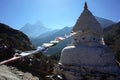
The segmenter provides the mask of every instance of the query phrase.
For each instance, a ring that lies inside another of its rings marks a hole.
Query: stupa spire
[[[87,2],[85,2],[84,6],[84,10],[87,10],[88,9]]]

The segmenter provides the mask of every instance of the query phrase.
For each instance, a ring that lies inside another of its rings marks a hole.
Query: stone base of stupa
[[[99,71],[89,71],[85,68],[83,68],[79,66],[80,67],[76,66],[62,65],[58,65],[60,64],[56,65],[54,71],[54,75],[56,75],[56,79],[55,77],[54,80],[120,80],[120,74],[112,74],[106,73]]]

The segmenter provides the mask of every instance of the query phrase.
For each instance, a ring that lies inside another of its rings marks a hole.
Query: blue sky
[[[37,22],[39,19],[46,27],[54,29],[58,28],[62,28],[66,26],[73,26],[83,10],[84,4],[85,1],[87,2],[89,10],[96,16],[102,17],[105,18],[112,20],[116,22],[118,22],[119,19],[120,21],[120,0],[4,0],[0,0],[0,22],[4,23],[11,26],[12,28],[19,29],[25,25],[27,23],[33,24]]]

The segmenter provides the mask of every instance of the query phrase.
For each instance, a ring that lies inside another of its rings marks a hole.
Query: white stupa
[[[80,32],[72,36],[73,39],[72,44],[66,47],[62,50],[61,56],[59,62],[60,67],[60,71],[57,72],[60,73],[64,75],[67,80],[82,80],[83,77],[80,75],[88,75],[86,74],[92,75],[93,72],[94,76],[94,77],[98,75],[99,75],[99,79],[96,78],[95,80],[98,80],[103,77],[100,75],[107,74],[114,75],[118,75],[119,73],[119,69],[115,61],[114,55],[113,54],[110,49],[107,48],[104,43],[103,38],[103,30],[100,24],[99,23],[88,9],[86,2],[84,8],[84,9],[82,13],[78,19],[75,25],[72,30],[72,33],[76,32]],[[112,80],[110,79],[105,79],[108,80]],[[93,80],[95,79],[91,79],[89,80]]]

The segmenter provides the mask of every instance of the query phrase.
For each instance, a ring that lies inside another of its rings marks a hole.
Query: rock
[[[25,34],[18,30],[13,29],[7,25],[6,25],[2,23],[0,23],[0,61],[2,61],[10,58],[13,57],[14,53],[15,54],[16,49],[23,50],[28,50],[33,49],[32,45],[29,39]]]
[[[14,67],[4,65],[0,65],[0,80],[37,80],[41,79],[36,76],[33,76],[31,73],[27,72],[23,72]]]
[[[13,29],[7,25],[2,23],[0,23],[0,39],[2,39],[4,44],[8,46],[9,47],[18,48],[16,49],[24,50],[33,48],[31,43],[29,39],[25,34],[18,30]]]
[[[8,67],[4,65],[0,65],[0,80],[22,80],[18,78],[14,73],[10,72],[9,68]]]

